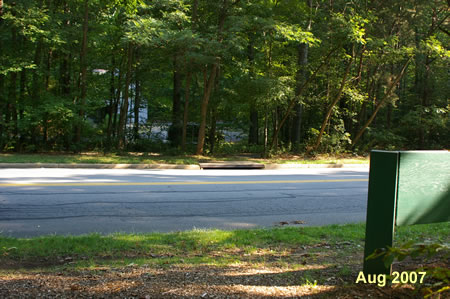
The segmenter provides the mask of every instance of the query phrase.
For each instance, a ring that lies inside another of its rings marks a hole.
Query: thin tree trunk
[[[113,56],[111,64],[110,77],[110,95],[108,111],[108,120],[107,129],[106,146],[106,150],[109,151],[111,146],[112,140],[112,130],[113,122],[112,122],[114,106],[115,102],[115,89],[114,85],[115,81],[114,79],[115,75],[114,73],[115,65],[115,60]]]
[[[141,98],[140,92],[141,88],[141,84],[137,77],[135,82],[135,94],[134,113],[134,139],[137,140],[140,138],[139,133],[140,119],[139,112],[140,114]]]
[[[76,127],[75,146],[77,152],[81,151],[81,145],[82,125],[84,121],[85,111],[85,106],[87,91],[87,44],[88,26],[89,4],[89,0],[85,0],[84,3],[83,31],[80,59],[81,71],[81,75],[80,81],[81,85],[79,109],[79,122]]]
[[[259,117],[256,102],[257,99],[255,97],[251,97],[250,102],[250,109],[249,118],[250,124],[249,128],[248,141],[249,144],[258,144],[258,136],[259,126],[258,121]],[[250,80],[254,80],[254,64],[255,50],[253,44],[253,39],[250,35],[250,40],[247,51],[248,61],[250,65]]]
[[[213,64],[211,69],[210,74],[208,79],[204,80],[204,92],[201,107],[201,120],[198,137],[196,155],[203,155],[203,150],[205,139],[206,125],[208,105],[209,99],[212,92],[213,87],[218,66],[218,62]],[[206,74],[207,70],[205,69],[204,71],[206,79]]]
[[[308,63],[308,53],[309,47],[307,43],[303,43],[298,46],[297,60],[297,64],[298,68],[296,75],[296,93],[298,93],[301,86],[304,81],[307,80],[308,73],[306,67]],[[298,101],[294,109],[295,112],[292,125],[291,138],[292,147],[295,151],[299,149],[299,145],[301,140],[301,126],[302,122],[303,106],[301,101]],[[312,0],[305,0],[306,3],[310,10],[309,14],[309,18],[307,28],[308,31],[311,31],[312,21]]]
[[[20,76],[19,93],[19,100],[17,110],[18,108],[18,118],[23,121],[24,113],[24,109],[26,86],[26,82],[27,78],[25,69],[24,68],[21,72]],[[17,128],[17,134],[20,135],[19,140],[18,138],[16,150],[19,152],[23,151],[22,150],[22,146],[24,141],[24,132],[21,132],[18,125]]]
[[[16,90],[17,86],[17,72],[11,72],[10,75],[10,82],[8,98],[8,113],[7,122],[11,122],[10,129],[11,127],[9,134],[13,137],[11,138],[16,139],[17,135],[17,112],[16,108],[17,98],[17,94]]]
[[[268,113],[266,109],[264,119],[264,156],[266,155],[268,143]]]
[[[3,123],[4,125],[4,113],[3,115],[4,109],[4,104],[6,101],[3,96],[3,93],[0,93],[0,153],[3,149],[4,145],[4,137],[3,139],[4,128]],[[0,74],[0,90],[4,90],[4,75]],[[0,46],[1,48],[1,44]]]
[[[179,146],[181,143],[182,128],[181,109],[181,82],[182,82],[179,63],[179,58],[177,54],[173,57],[173,86],[172,109],[172,123],[169,130],[169,139],[174,147]]]
[[[128,111],[129,103],[129,88],[131,81],[131,70],[133,55],[133,46],[131,43],[128,45],[127,56],[127,69],[125,77],[125,83],[122,107],[121,108],[119,119],[118,135],[119,141],[119,148],[122,149],[125,147],[126,143],[125,136],[127,120]]]
[[[277,126],[276,127],[273,135],[270,149],[274,148],[277,143],[278,139],[278,134],[287,119],[295,105],[298,101],[299,98],[303,93],[306,89],[306,88],[315,77],[319,71],[326,63],[331,56],[338,48],[337,46],[336,48],[332,49],[322,61],[322,62],[313,73],[297,91],[295,97],[293,97],[289,104],[288,108],[284,116]]]
[[[299,69],[296,74],[296,94],[298,94],[302,85],[302,82],[305,82],[307,79],[308,73],[307,75],[306,67],[308,63],[308,45],[303,43],[298,46],[298,54],[297,52],[298,57],[297,64]],[[303,110],[302,103],[299,101],[295,106],[295,113],[293,121],[292,132],[292,136],[291,140],[294,150],[298,149],[298,146],[300,142],[301,134],[301,130],[302,114]]]
[[[190,68],[192,63],[192,60],[187,64],[186,68],[185,91],[184,99],[183,122],[182,130],[181,147],[182,151],[186,151],[187,131],[189,112],[189,105],[190,91],[192,74],[192,70]],[[198,0],[193,0],[192,9],[192,30],[195,31],[197,25],[198,7]]]
[[[329,107],[324,120],[321,127],[319,134],[315,143],[313,147],[312,148],[307,150],[307,154],[312,150],[316,150],[319,146],[324,132],[329,120],[332,113],[333,109],[340,99],[342,95],[343,90],[347,81],[347,78],[350,72],[351,66],[353,62],[353,54],[350,60],[347,65],[344,75],[341,82],[339,90],[334,100]],[[354,49],[354,45],[352,51],[352,53]]]
[[[115,101],[113,111],[114,114],[112,128],[113,126],[113,137],[115,138],[117,137],[119,133],[118,118],[119,109],[121,101],[122,91],[122,78],[123,74],[122,69],[123,65],[123,61],[122,60],[119,67],[119,71],[117,83],[117,87],[115,97]]]
[[[203,155],[203,150],[205,138],[206,125],[207,111],[209,99],[215,82],[216,75],[220,61],[218,57],[212,66],[210,73],[209,78],[205,80],[204,92],[201,107],[201,120],[198,137],[196,155]],[[222,43],[223,39],[222,33],[225,21],[227,16],[228,8],[229,3],[228,0],[223,0],[222,8],[219,14],[218,26],[218,30],[217,34],[219,43]],[[207,71],[205,68],[205,78]]]
[[[189,69],[186,75],[185,90],[185,97],[184,110],[183,119],[182,138],[181,147],[184,152],[186,149],[186,142],[187,134],[189,103],[190,93],[191,77],[192,75],[190,70]]]
[[[70,74],[68,65],[69,63],[68,61],[70,58],[68,54],[62,54],[64,55],[62,59],[63,59],[60,66],[60,78],[61,94],[64,96],[69,96],[70,94]]]
[[[358,142],[364,132],[369,126],[375,118],[375,117],[382,106],[391,93],[393,92],[395,87],[403,76],[412,58],[412,55],[405,63],[401,71],[397,76],[395,80],[391,83],[383,97],[378,103],[375,108],[371,116],[363,126],[355,137],[352,142],[353,146]]]
[[[279,113],[278,114],[279,109],[278,105],[275,110],[272,114],[273,130],[275,132],[277,132],[276,136],[274,132],[274,134],[272,142],[272,147],[270,148],[274,148],[277,149],[278,147],[278,134],[277,129],[279,132],[278,128],[282,129],[281,128],[279,125],[279,121],[278,117]]]
[[[250,105],[250,122],[248,142],[250,144],[258,144],[259,142],[258,138],[259,124],[258,122],[259,118],[259,114],[257,109],[256,106],[255,100],[252,100],[252,102]]]
[[[211,125],[209,134],[210,152],[212,154],[214,153],[216,137],[216,128],[217,126],[216,121],[217,107],[213,104],[210,113],[211,111],[211,115],[210,119]]]

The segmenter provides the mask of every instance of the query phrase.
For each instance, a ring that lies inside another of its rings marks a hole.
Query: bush
[[[402,261],[409,257],[413,259],[420,258],[422,263],[438,256],[444,261],[448,261],[450,257],[450,248],[448,244],[431,243],[427,244],[409,242],[399,247],[390,247],[386,249],[377,251],[368,257],[368,259],[373,259],[379,257],[383,257],[383,260],[386,266],[391,265],[395,260]],[[450,269],[446,266],[443,267],[432,263],[431,265],[418,268],[414,271],[419,272],[426,272],[427,281],[414,285],[415,289],[423,294],[425,298],[435,297],[450,290],[449,281],[450,283]]]

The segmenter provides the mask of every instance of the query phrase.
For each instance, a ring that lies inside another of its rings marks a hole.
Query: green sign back
[[[413,151],[404,152],[399,152],[399,166],[396,223],[397,226],[405,225],[433,223],[450,221],[450,164],[449,153],[444,151],[423,151],[419,152]]]
[[[446,151],[372,151],[370,165],[368,202],[366,222],[366,232],[363,270],[365,274],[390,274],[392,265],[386,265],[381,257],[373,259],[366,259],[369,255],[382,248],[392,247],[394,236],[395,226],[441,222],[450,221],[450,152]]]

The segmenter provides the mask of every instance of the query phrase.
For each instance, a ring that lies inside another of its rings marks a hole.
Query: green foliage
[[[318,152],[331,152],[339,154],[347,152],[351,143],[351,138],[350,133],[346,132],[344,123],[342,119],[337,119],[338,122],[333,125],[329,133],[324,133]],[[308,133],[308,143],[311,145],[316,141],[320,131],[312,127]]]
[[[233,143],[229,142],[223,142],[218,145],[215,150],[215,154],[222,155],[233,155],[245,153],[263,153],[264,149],[262,145],[249,145],[247,141],[242,141],[240,142]]]
[[[225,152],[260,151],[263,145],[265,125],[269,144],[280,121],[286,120],[277,137],[279,148],[272,150],[304,152],[312,143],[330,105],[338,93],[349,59],[354,59],[341,96],[331,117],[318,152],[344,152],[354,147],[367,151],[374,147],[386,149],[443,149],[450,145],[448,107],[449,89],[448,81],[449,35],[444,29],[447,7],[444,1],[337,1],[313,2],[292,0],[280,1],[211,1],[175,0],[153,1],[134,0],[94,1],[5,1],[0,25],[0,151],[93,149],[116,150],[149,148],[166,152],[171,145],[162,140],[145,140],[145,127],[157,123],[182,122],[186,94],[190,96],[187,114],[189,122],[198,124],[207,79],[214,63],[219,66],[208,108],[208,122],[212,121],[211,110],[218,123],[225,123],[232,129],[247,130],[257,126],[259,144],[254,148],[218,144],[217,150]],[[143,138],[136,138],[133,129],[134,105],[137,98],[141,110],[148,109],[148,120],[137,124]],[[82,53],[85,2],[88,9],[87,53]],[[413,58],[397,84],[392,85],[408,56]],[[127,120],[119,129],[120,109],[128,103]],[[361,128],[364,133],[357,144],[351,144]],[[119,130],[128,131],[126,141],[118,138]],[[85,85],[82,81],[83,62],[87,68]],[[192,79],[188,91],[186,85],[188,75]],[[82,93],[83,86],[87,87],[86,97]],[[128,86],[129,99],[124,98]],[[172,105],[177,97],[180,104]]]
[[[422,263],[423,263],[432,258],[439,257],[440,260],[445,261],[450,258],[450,247],[448,244],[436,243],[415,243],[413,240],[398,247],[390,247],[386,249],[375,252],[367,257],[367,259],[372,259],[382,257],[384,262],[387,267],[391,265],[396,260],[400,262],[408,258],[416,259],[421,258]],[[450,270],[448,267],[439,265],[435,266],[431,265],[415,269],[415,272],[426,272],[427,282],[415,285],[416,289],[421,291],[425,298],[428,298],[450,290]]]

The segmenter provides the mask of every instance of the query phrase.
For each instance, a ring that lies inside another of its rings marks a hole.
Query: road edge
[[[197,170],[202,169],[201,164],[191,164],[187,165],[179,164],[98,164],[80,163],[76,164],[62,163],[0,163],[0,169],[13,168],[70,168],[77,169],[75,168],[108,169],[174,169]],[[274,164],[271,163],[262,165],[265,167],[259,169],[265,170],[288,169],[320,168],[368,168],[370,164]],[[224,168],[231,169],[239,169],[243,168],[238,166],[241,164],[231,161],[224,164]],[[231,166],[237,166],[235,167],[229,167]]]

